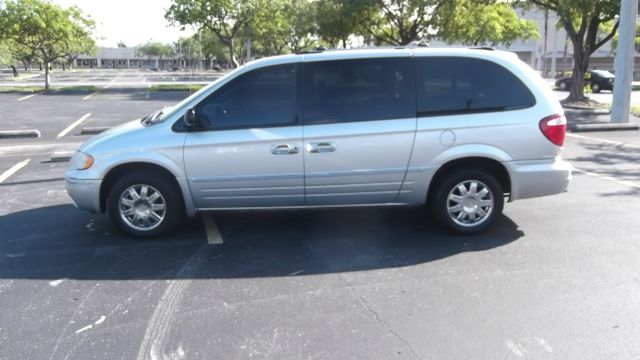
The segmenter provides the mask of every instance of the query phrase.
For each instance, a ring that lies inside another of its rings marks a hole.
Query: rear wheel
[[[564,81],[563,81],[559,83],[558,86],[560,90],[565,91],[568,87],[566,82]]]
[[[502,213],[504,203],[503,188],[493,175],[483,170],[477,170],[461,170],[450,173],[440,180],[437,184],[432,195],[431,209],[438,222],[446,228],[455,232],[465,234],[476,234],[488,230]]]
[[[596,83],[592,83],[591,86],[591,90],[595,93],[599,93],[601,89],[600,86]]]
[[[133,173],[124,176],[116,182],[109,193],[107,204],[107,209],[112,223],[120,230],[127,234],[137,238],[145,238],[156,237],[169,231],[178,223],[182,216],[182,207],[178,189],[174,189],[174,185],[166,177],[147,173]]]

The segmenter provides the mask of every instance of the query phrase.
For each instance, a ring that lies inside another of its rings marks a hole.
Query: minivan
[[[432,218],[456,233],[473,234],[487,230],[502,213],[504,202],[566,192],[571,176],[571,166],[560,158],[567,122],[559,102],[539,75],[512,53],[487,49],[468,49],[407,47],[401,48],[309,52],[264,58],[244,64],[176,105],[106,131],[83,144],[74,155],[65,177],[68,191],[78,207],[95,213],[107,212],[115,226],[133,237],[153,237],[171,230],[184,215],[194,217],[201,211],[220,210],[396,205],[428,205]]]

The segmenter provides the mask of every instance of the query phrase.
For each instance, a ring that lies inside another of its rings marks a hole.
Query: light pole
[[[636,22],[638,10],[638,0],[622,0],[621,4],[619,20],[619,38],[614,65],[615,69],[615,77],[611,121],[614,123],[629,123],[630,103],[634,65]]]

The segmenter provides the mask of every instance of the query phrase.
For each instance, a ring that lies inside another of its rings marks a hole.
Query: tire
[[[445,174],[436,184],[432,193],[431,212],[440,225],[453,232],[460,234],[477,234],[488,230],[502,213],[504,202],[504,193],[502,187],[495,177],[484,170],[478,169],[461,169]],[[468,193],[472,191],[475,182],[476,196],[467,197],[458,186],[462,185]],[[465,199],[459,203],[455,203],[457,198]],[[484,193],[484,189],[488,190],[482,197],[477,194]],[[460,211],[455,210],[458,204]],[[481,213],[485,213],[483,218]]]
[[[115,183],[110,190],[107,201],[107,211],[113,225],[122,232],[134,238],[151,238],[166,234],[176,226],[183,216],[183,207],[180,192],[166,176],[153,173],[134,172],[124,176]],[[135,196],[131,191],[136,192]]]
[[[591,90],[595,93],[599,93],[601,90],[600,86],[596,83],[592,83],[591,86]]]
[[[563,81],[558,84],[558,88],[562,91],[563,91],[567,90],[567,86],[568,87],[566,82],[564,81]]]

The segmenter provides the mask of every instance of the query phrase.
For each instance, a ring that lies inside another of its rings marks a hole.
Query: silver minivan
[[[455,232],[471,234],[487,230],[502,211],[505,198],[510,201],[565,192],[571,177],[571,166],[559,158],[567,125],[561,106],[539,75],[512,53],[482,49],[397,48],[336,51],[318,51],[260,59],[240,67],[177,104],[138,120],[118,126],[84,143],[75,154],[66,176],[67,190],[79,208],[97,213],[106,211],[117,228],[135,237],[152,237],[172,229],[184,215],[191,216],[205,210],[296,208],[385,205],[428,205],[437,221]]]

